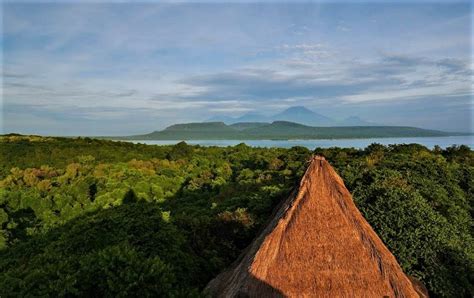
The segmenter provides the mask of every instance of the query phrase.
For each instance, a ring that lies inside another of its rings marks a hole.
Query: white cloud
[[[441,96],[449,97],[454,96],[468,96],[472,94],[470,90],[464,85],[459,86],[443,86],[421,87],[406,89],[397,89],[378,91],[369,91],[362,93],[351,95],[342,96],[341,100],[352,103],[360,103],[376,101],[393,101],[412,100],[434,96],[438,97]]]
[[[408,105],[420,99],[434,96],[446,98],[472,94],[472,68],[466,55],[470,39],[462,29],[466,19],[460,18],[446,22],[431,18],[425,27],[396,35],[384,27],[397,20],[377,14],[377,29],[360,34],[357,24],[365,21],[365,15],[350,15],[359,22],[336,22],[329,16],[317,18],[319,10],[307,15],[299,8],[272,5],[262,10],[258,6],[168,4],[164,5],[140,4],[90,4],[84,5],[44,6],[24,5],[36,11],[28,13],[26,8],[7,7],[4,20],[6,41],[10,43],[5,53],[3,101],[7,111],[11,107],[29,107],[46,118],[70,114],[85,121],[105,119],[119,121],[137,113],[147,113],[158,120],[149,126],[161,125],[187,117],[194,121],[213,113],[241,113],[249,111],[279,109],[292,105],[323,106],[358,105],[371,109],[371,103],[394,103],[402,101]],[[397,54],[386,54],[387,48]]]

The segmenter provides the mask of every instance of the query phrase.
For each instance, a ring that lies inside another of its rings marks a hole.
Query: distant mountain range
[[[225,116],[216,116],[207,120],[207,122],[223,122],[226,124],[230,124],[246,122],[266,122],[268,123],[276,121],[285,121],[297,123],[310,126],[321,126],[325,127],[332,126],[381,126],[378,124],[366,121],[356,116],[352,116],[343,120],[339,121],[325,116],[315,112],[303,106],[294,106],[272,116],[265,116],[258,113],[248,113],[236,118]]]
[[[354,126],[346,127],[342,126],[334,127],[317,127],[309,126],[287,121],[275,121],[271,123],[257,122],[241,122],[228,125],[223,122],[209,122],[177,124],[170,126],[163,130],[154,132],[147,134],[122,137],[113,137],[113,139],[138,140],[261,140],[265,139],[276,140],[307,139],[336,139],[359,138],[398,137],[430,137],[439,136],[462,135],[458,133],[450,133],[439,131],[422,129],[414,127],[392,126]]]

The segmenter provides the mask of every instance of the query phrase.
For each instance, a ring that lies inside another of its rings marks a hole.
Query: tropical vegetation
[[[474,293],[474,252],[473,229],[474,183],[474,153],[468,146],[429,149],[417,144],[385,146],[374,144],[364,149],[318,148],[312,151],[302,147],[283,148],[255,148],[242,144],[231,147],[211,147],[191,146],[183,142],[173,146],[155,146],[86,138],[61,138],[15,135],[4,135],[0,140],[0,296],[124,296],[199,297],[208,281],[234,261],[270,217],[273,209],[298,183],[312,154],[324,155],[343,178],[360,210],[396,257],[405,271],[423,282],[434,297],[471,297]]]

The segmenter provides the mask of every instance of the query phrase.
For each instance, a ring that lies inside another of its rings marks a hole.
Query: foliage
[[[174,296],[178,294],[194,294],[192,274],[196,269],[195,257],[185,244],[185,240],[174,225],[167,223],[162,219],[161,210],[155,203],[134,203],[82,215],[60,227],[34,236],[27,241],[15,243],[10,249],[3,251],[0,261],[0,288],[5,295],[34,296],[53,296],[74,295],[126,297],[132,294],[142,296]]]
[[[269,218],[273,209],[297,185],[312,152],[305,148],[253,148],[242,144],[227,148],[191,146],[183,142],[173,146],[155,146],[81,138],[48,138],[13,135],[1,138],[0,200],[0,296],[11,296],[197,296],[209,280],[235,260]],[[458,297],[473,295],[474,258],[472,224],[474,192],[474,153],[466,146],[430,150],[420,145],[385,146],[374,144],[364,150],[335,148],[314,150],[327,158],[343,178],[360,210],[397,258],[404,270],[424,282],[433,296]]]

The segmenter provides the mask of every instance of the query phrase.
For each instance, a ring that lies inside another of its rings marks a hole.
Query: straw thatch
[[[277,208],[273,218],[231,268],[219,275],[209,283],[205,290],[210,295],[216,297],[420,297],[410,280],[403,272],[396,260],[358,210],[342,180],[324,158],[316,156],[311,161],[300,183],[298,190]]]

